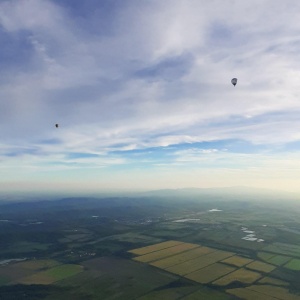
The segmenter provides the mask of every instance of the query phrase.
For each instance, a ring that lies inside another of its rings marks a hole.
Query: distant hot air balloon
[[[55,127],[58,128],[59,126],[59,124],[55,124]]]
[[[231,83],[235,86],[237,83],[237,78],[233,78],[231,81]]]

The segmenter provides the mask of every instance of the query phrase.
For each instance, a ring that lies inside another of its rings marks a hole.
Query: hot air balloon
[[[231,83],[235,86],[237,83],[237,78],[233,78],[231,81]]]

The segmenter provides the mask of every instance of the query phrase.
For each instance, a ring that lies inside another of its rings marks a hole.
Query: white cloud
[[[298,115],[300,104],[298,97],[300,90],[299,36],[300,24],[297,11],[300,7],[298,1],[223,1],[173,0],[129,3],[106,15],[100,2],[98,9],[91,9],[90,15],[82,17],[72,16],[72,10],[67,9],[63,1],[16,0],[0,2],[0,25],[4,34],[17,54],[21,45],[27,48],[23,62],[6,61],[8,67],[0,69],[0,131],[4,152],[9,148],[36,147],[39,151],[28,158],[28,167],[33,156],[45,155],[49,161],[54,161],[59,154],[64,161],[64,154],[70,152],[96,153],[106,155],[109,162],[123,164],[122,157],[110,159],[109,152],[117,150],[124,151],[168,146],[173,144],[190,143],[225,139],[242,139],[254,144],[282,144],[300,140]],[[222,151],[213,148],[200,150],[197,154],[190,154],[184,159],[209,159],[223,155],[227,157]],[[234,88],[230,83],[232,77],[238,77],[238,85]],[[47,140],[57,140],[57,144],[46,143]],[[53,127],[56,122],[62,126],[57,130]],[[80,165],[89,164],[88,159]],[[0,52],[0,62],[4,60]]]

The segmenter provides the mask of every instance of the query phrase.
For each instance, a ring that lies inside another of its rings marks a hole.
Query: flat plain
[[[134,300],[157,299],[178,299],[182,300],[205,299],[275,299],[279,296],[283,299],[298,299],[300,282],[299,257],[300,228],[299,213],[294,204],[288,207],[279,203],[278,206],[243,200],[230,201],[189,199],[178,200],[174,199],[165,200],[161,198],[150,200],[113,198],[115,199],[68,199],[56,202],[34,203],[0,208],[0,219],[9,221],[0,222],[1,247],[0,252],[0,292],[2,299],[21,299],[25,293],[31,299],[61,300],[102,299]],[[245,235],[243,227],[265,241],[261,242],[242,240]]]

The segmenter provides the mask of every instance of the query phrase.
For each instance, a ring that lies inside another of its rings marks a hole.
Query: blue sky
[[[295,0],[233,1],[167,0],[163,1],[111,0],[11,0],[0,2],[0,191],[26,190],[59,191],[98,191],[110,189],[148,189],[198,187],[246,186],[300,192],[300,22],[299,18],[300,4]],[[238,77],[238,85],[234,88],[230,82],[233,77]]]

